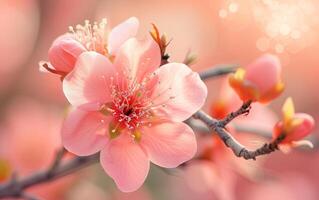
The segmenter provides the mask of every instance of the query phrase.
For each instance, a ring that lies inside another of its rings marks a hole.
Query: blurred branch
[[[242,157],[247,160],[251,159],[255,160],[257,156],[259,156],[271,153],[278,149],[278,145],[285,137],[280,137],[270,143],[266,143],[261,147],[253,151],[249,150],[235,139],[225,128],[227,124],[237,117],[243,114],[247,114],[250,109],[251,102],[246,102],[236,111],[231,113],[221,120],[218,120],[211,117],[203,111],[199,111],[193,115],[194,118],[202,121],[213,131],[220,137],[227,147],[231,149],[237,157]]]
[[[224,75],[235,72],[235,71],[238,66],[239,65],[233,64],[231,65],[216,65],[216,66],[205,71],[199,73],[200,76],[202,80],[206,80],[206,79],[218,76]]]
[[[8,182],[4,184],[0,185],[0,198],[9,197],[22,197],[26,199],[25,196],[24,190],[32,186],[37,185],[41,183],[48,182],[65,176],[73,173],[85,167],[97,162],[99,159],[99,154],[94,154],[94,155],[83,157],[76,157],[70,160],[63,163],[57,162],[53,162],[59,164],[53,165],[46,170],[38,172],[19,180],[14,177]],[[31,197],[30,195],[26,195],[30,197],[29,199],[35,199],[35,197]],[[54,168],[51,167],[54,166]]]

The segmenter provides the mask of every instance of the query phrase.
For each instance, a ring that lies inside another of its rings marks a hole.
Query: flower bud
[[[284,144],[293,147],[302,145],[306,145],[312,147],[312,144],[308,141],[301,141],[304,137],[308,136],[312,131],[315,123],[313,118],[309,115],[304,113],[295,113],[294,109],[294,105],[292,99],[288,98],[285,102],[282,109],[283,115],[283,120],[278,122],[275,126],[274,128],[273,137],[274,140],[281,136],[285,137],[284,138],[280,143],[280,144]]]
[[[250,101],[250,100],[255,102],[266,103],[272,100],[281,94],[284,88],[281,78],[281,66],[278,58],[269,54],[267,54],[262,56],[252,63],[246,69],[240,68],[233,74],[229,78],[229,82],[232,87],[237,93],[243,101]]]
[[[63,72],[67,74],[68,73],[73,69],[78,56],[82,53],[86,51],[86,50],[83,45],[76,40],[74,38],[71,34],[66,34],[57,38],[53,43],[50,49],[49,50],[49,60],[51,64],[56,71]]]

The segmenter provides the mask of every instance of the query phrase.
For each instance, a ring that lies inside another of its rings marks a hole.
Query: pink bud
[[[278,58],[269,54],[267,54],[262,56],[256,60],[245,69],[241,68],[238,69],[235,74],[231,75],[229,79],[230,84],[244,102],[249,100],[256,101],[263,103],[267,103],[281,94],[284,88],[284,85],[281,80],[281,66]]]
[[[295,113],[294,110],[294,106],[291,98],[288,98],[285,103],[282,110],[283,112],[283,120],[278,122],[275,126],[274,129],[273,138],[276,139],[282,135],[286,136],[285,137],[281,143],[282,144],[287,144],[290,146],[296,146],[296,144],[300,144],[298,142],[310,134],[314,128],[315,123],[313,117],[307,114],[303,113]]]
[[[64,34],[56,39],[49,50],[49,61],[56,71],[68,73],[69,72],[73,69],[78,56],[86,50],[82,44],[76,40],[74,38],[71,34]]]

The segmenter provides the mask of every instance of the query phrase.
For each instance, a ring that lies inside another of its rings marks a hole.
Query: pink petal
[[[110,101],[110,95],[111,77],[114,77],[114,67],[106,57],[102,55],[95,52],[85,52],[79,56],[74,69],[71,73],[66,76],[63,82],[63,90],[66,97],[70,103],[74,106],[79,106],[84,104],[97,103],[105,103]]]
[[[73,69],[76,62],[78,56],[82,53],[86,51],[86,50],[82,44],[76,40],[75,40],[71,34],[64,34],[56,39],[53,43],[51,47],[48,52],[49,60],[52,65],[56,70],[64,72],[69,72]]]
[[[183,64],[177,63],[172,63],[161,66],[155,73],[157,74],[156,78],[158,78],[158,84],[154,89],[152,97],[154,105],[158,108],[155,111],[155,115],[160,116],[176,121],[183,121],[187,119],[202,107],[206,99],[207,93],[207,87],[199,77],[198,73],[192,71],[190,68]]]
[[[62,133],[62,142],[65,148],[69,151],[77,155],[82,156],[90,155],[95,153],[101,150],[107,144],[108,140],[108,124],[111,120],[110,117],[106,117],[106,116],[98,112],[86,112],[79,109],[74,109],[69,115],[65,121],[63,125],[61,133]]]
[[[248,80],[258,87],[259,90],[263,93],[264,93],[273,88],[276,84],[280,82],[281,68],[280,62],[278,58],[278,57],[275,56],[270,54],[267,54],[260,57],[247,67],[246,79]]]
[[[195,136],[193,130],[187,125],[183,123],[179,122],[163,122],[165,123],[156,124],[150,127],[144,127],[142,130],[141,144],[146,150],[151,161],[155,164],[164,167],[168,168],[172,168],[176,167],[182,163],[191,159],[195,154],[197,149],[197,145]]]
[[[112,177],[120,190],[124,192],[132,192],[138,189],[144,182],[147,176],[149,169],[149,161],[146,155],[139,145],[132,140],[127,134],[123,134],[117,138],[111,140],[106,147],[106,148],[101,151],[100,160],[102,166],[108,175]]]
[[[302,123],[295,128],[292,132],[288,134],[285,140],[290,141],[297,141],[302,139],[309,135],[313,130],[314,128],[315,122],[312,116],[309,115],[304,113],[296,113],[293,118],[295,120],[302,120]]]
[[[141,82],[143,78],[146,78],[146,76],[153,72],[160,66],[161,58],[160,50],[158,45],[151,37],[147,37],[149,38],[143,40],[139,40],[132,38],[126,41],[120,49],[115,59],[114,66],[119,70],[120,76],[127,79],[127,81],[132,81]]]
[[[116,55],[119,49],[124,42],[130,38],[135,36],[137,34],[139,26],[139,22],[137,18],[136,17],[132,17],[113,28],[109,35],[108,40],[108,49],[110,54],[112,55]]]

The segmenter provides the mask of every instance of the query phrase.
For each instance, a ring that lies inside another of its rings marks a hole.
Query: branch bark
[[[241,157],[247,160],[251,159],[255,160],[256,157],[271,153],[277,150],[280,142],[284,139],[284,135],[269,143],[264,144],[263,146],[255,150],[249,150],[243,145],[236,140],[225,128],[227,124],[237,117],[241,115],[249,113],[251,102],[246,102],[236,111],[231,113],[221,120],[214,119],[207,114],[201,110],[194,114],[193,117],[200,120],[205,123],[208,127],[218,135],[225,144],[226,146],[230,148],[237,157]]]

